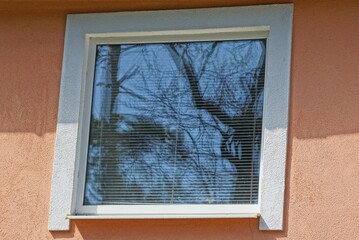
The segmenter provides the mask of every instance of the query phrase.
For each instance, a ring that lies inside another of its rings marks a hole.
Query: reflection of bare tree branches
[[[245,152],[249,161],[253,161],[253,154],[254,142],[246,141],[248,136],[253,135],[253,140],[257,129],[257,121],[252,110],[247,105],[242,114],[236,114],[237,116],[233,118],[226,114],[219,105],[214,104],[210,101],[205,100],[199,86],[200,79],[209,60],[211,55],[215,52],[216,44],[215,42],[205,59],[204,63],[201,67],[199,74],[196,74],[194,67],[194,63],[188,55],[186,50],[181,53],[178,51],[175,44],[168,44],[169,51],[179,69],[184,69],[184,74],[189,83],[193,100],[196,108],[205,110],[218,121],[228,126],[234,130],[230,132],[221,132],[222,136],[222,141],[221,150],[222,156],[226,158],[236,167],[238,176],[237,179],[237,186],[234,192],[238,192],[243,187],[240,185],[247,185],[248,181],[253,182],[253,167],[249,178],[246,170],[247,166],[242,167],[241,160],[243,160],[242,152]],[[235,101],[227,101],[227,99],[235,99],[234,92],[230,90],[233,88],[225,78],[230,76],[220,76],[223,80],[219,79],[219,84],[216,90],[220,96],[218,100],[221,104],[225,102],[230,105],[233,103],[232,107],[236,107]],[[250,89],[250,93],[247,97],[252,106],[256,106],[258,95],[261,89],[258,90],[258,82],[261,76],[256,72],[248,72],[245,77],[246,79],[253,79],[256,84]],[[247,121],[252,118],[253,122],[243,126],[243,124],[239,127],[238,123]],[[248,59],[252,53],[250,49],[243,58]],[[241,144],[241,152],[239,155],[238,148],[239,144]],[[214,72],[221,74],[223,70]],[[262,67],[262,75],[263,76],[264,67]],[[246,81],[240,81],[242,84]],[[240,201],[240,199],[235,199],[236,201]],[[262,54],[264,56],[264,50]]]
[[[232,203],[251,203],[256,200],[256,189],[252,187],[259,180],[253,163],[260,146],[261,116],[256,115],[260,97],[263,90],[264,56],[265,50],[261,49],[262,59],[257,67],[248,67],[248,61],[254,53],[251,47],[252,42],[247,40],[247,44],[228,43],[225,48],[219,42],[209,43],[175,43],[152,45],[133,45],[111,46],[111,83],[98,83],[95,87],[111,89],[108,121],[91,119],[91,145],[101,146],[102,152],[97,159],[102,162],[100,168],[102,172],[98,181],[102,182],[99,194],[103,194],[102,203],[114,202],[175,203],[221,203],[230,201]],[[133,61],[124,69],[117,69],[127,57],[137,54]],[[234,53],[236,48],[246,49],[245,54],[240,57]],[[167,68],[163,70],[163,57],[167,54]],[[106,178],[110,176],[115,176],[116,185]],[[235,170],[223,170],[229,167],[226,161],[231,163]],[[227,59],[222,56],[225,49],[231,57]],[[169,70],[173,66],[178,69]],[[110,193],[116,192],[115,197]]]

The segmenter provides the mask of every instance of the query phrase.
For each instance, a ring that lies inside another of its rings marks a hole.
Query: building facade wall
[[[183,8],[232,6],[281,3],[286,1],[224,0],[215,2],[206,0],[184,1],[130,1],[124,0],[113,3],[101,3],[94,1],[52,1],[44,3],[37,1],[11,2],[0,0],[0,162],[0,239],[209,239],[349,239],[359,239],[359,69],[356,65],[359,61],[359,3],[354,0],[337,1],[333,0],[312,1],[308,0],[294,0],[294,7],[289,129],[284,220],[284,231],[258,231],[258,219],[192,219],[150,220],[73,220],[69,232],[48,232],[47,227],[59,91],[66,19],[66,13]]]

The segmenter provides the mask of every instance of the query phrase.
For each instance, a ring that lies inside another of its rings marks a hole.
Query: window
[[[49,230],[67,230],[71,218],[246,217],[261,216],[260,229],[280,230],[282,225],[288,103],[292,5],[276,5],[212,9],[123,13],[69,15],[67,22],[54,167],[49,224]]]

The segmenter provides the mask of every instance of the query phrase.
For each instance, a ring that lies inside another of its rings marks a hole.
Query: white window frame
[[[292,15],[292,4],[274,5],[205,9],[91,14],[80,14],[68,15],[65,38],[65,43],[55,150],[49,220],[49,230],[69,230],[69,219],[160,218],[217,218],[260,217],[260,230],[283,230],[283,214],[286,152],[288,117]],[[105,44],[201,41],[256,39],[267,39],[263,122],[260,171],[259,204],[242,205],[109,205],[83,206],[91,104],[94,72],[96,44]]]

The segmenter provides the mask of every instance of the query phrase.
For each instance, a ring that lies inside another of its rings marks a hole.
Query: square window
[[[258,204],[259,163],[261,140],[264,85],[265,39],[253,40],[167,43],[128,44],[116,45],[101,44],[96,46],[96,54],[87,160],[87,170],[85,180],[84,205],[181,204]]]
[[[49,230],[67,230],[69,219],[85,218],[153,218],[261,217],[260,229],[282,229],[283,202],[288,110],[292,4],[263,6],[192,10],[69,15],[67,23],[55,156],[49,225]]]

